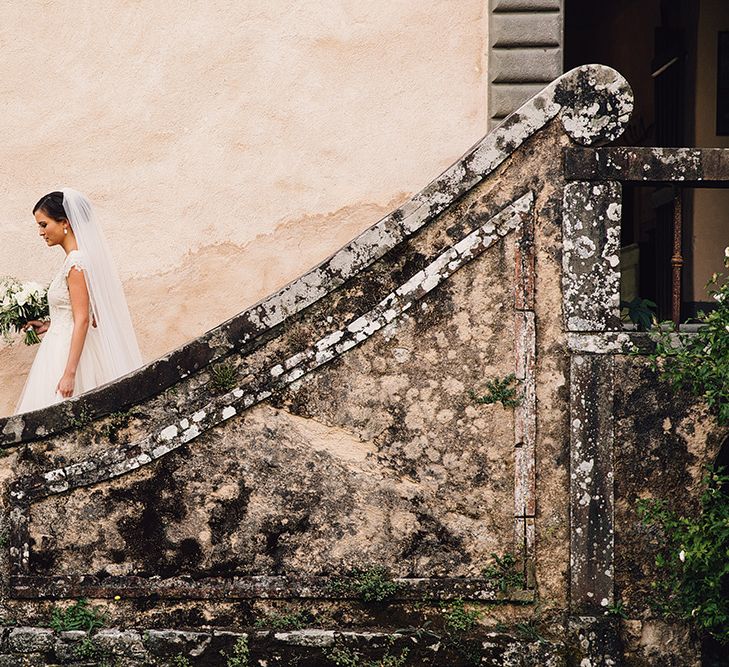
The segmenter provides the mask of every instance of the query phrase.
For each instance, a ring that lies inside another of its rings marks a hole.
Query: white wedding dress
[[[51,282],[48,291],[48,298],[50,314],[50,325],[41,342],[16,409],[15,414],[39,409],[64,400],[56,390],[57,384],[63,375],[68,358],[74,324],[67,278],[70,270],[85,270],[86,258],[81,250],[72,250],[67,256],[62,266]],[[92,316],[90,311],[90,323],[76,372],[73,396],[86,392],[115,378],[115,374],[108,357],[104,352],[99,330],[91,324]]]

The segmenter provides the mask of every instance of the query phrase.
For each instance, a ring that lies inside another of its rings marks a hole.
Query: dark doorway
[[[592,3],[581,0],[565,0],[565,70],[587,63],[601,63],[615,68],[627,78],[634,91],[635,107],[629,128],[621,139],[622,145],[674,147],[691,145],[693,137],[693,96],[699,2],[686,2],[682,0],[614,0],[610,2]],[[669,319],[671,315],[671,268],[674,192],[669,188],[633,188],[626,186],[624,192],[622,243],[622,271],[635,279],[624,279],[623,298],[628,301],[637,296],[657,303],[659,319]],[[691,283],[692,194],[686,193],[683,198],[684,271],[682,283],[687,286]],[[685,302],[682,306],[682,320],[694,314],[692,305]]]

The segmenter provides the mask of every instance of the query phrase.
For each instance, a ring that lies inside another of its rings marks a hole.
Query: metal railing
[[[685,261],[682,240],[684,224],[683,189],[688,188],[729,188],[729,149],[711,148],[678,148],[609,147],[605,148],[566,148],[564,166],[566,179],[584,181],[615,181],[627,184],[653,186],[665,185],[673,187],[673,226],[671,263],[671,293],[670,304],[672,321],[678,326],[681,317],[683,268]]]

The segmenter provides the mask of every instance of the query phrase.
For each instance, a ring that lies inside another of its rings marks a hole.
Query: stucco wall
[[[184,6],[165,0],[143,3],[114,0],[51,3],[38,0],[0,5],[0,52],[4,158],[0,163],[1,223],[0,274],[49,281],[62,259],[59,249],[45,250],[37,237],[30,209],[43,193],[69,184],[87,193],[97,205],[120,269],[145,359],[153,359],[243,309],[316,264],[422,187],[486,132],[485,65],[486,27],[484,0],[449,0],[291,3],[280,0],[246,3],[221,0]],[[0,415],[12,411],[36,349],[20,345],[0,350]]]
[[[697,45],[696,102],[696,126],[695,145],[729,148],[729,137],[716,135],[717,57],[718,31],[729,30],[729,4],[722,0],[702,0],[700,7]],[[708,301],[705,286],[712,274],[723,270],[723,248],[729,244],[729,190],[696,190],[694,197],[694,221],[693,252],[694,267],[693,284],[693,298],[698,301]]]

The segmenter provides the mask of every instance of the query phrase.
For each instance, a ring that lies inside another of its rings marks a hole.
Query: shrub
[[[729,643],[729,496],[725,493],[729,485],[729,476],[721,470],[707,472],[702,481],[701,512],[697,518],[677,516],[664,500],[643,500],[638,507],[639,515],[645,525],[652,527],[657,531],[659,550],[655,560],[660,573],[654,585],[656,593],[652,608],[664,617],[687,620],[722,643]]]
[[[709,313],[699,312],[697,320],[700,325],[697,334],[677,333],[673,323],[665,322],[652,330],[656,343],[656,353],[650,357],[654,368],[659,371],[661,378],[668,381],[675,389],[685,389],[698,396],[703,397],[712,413],[716,414],[721,425],[729,424],[729,279],[716,273],[708,285],[709,294],[717,303],[717,307]],[[729,268],[729,246],[725,251],[725,265]]]

